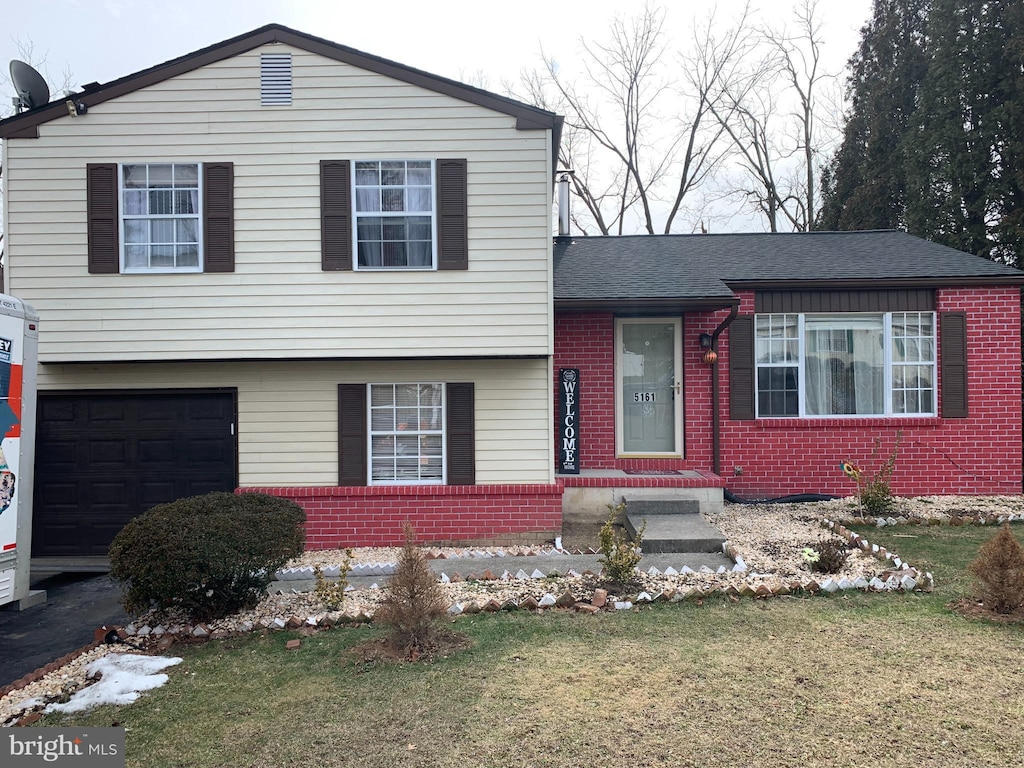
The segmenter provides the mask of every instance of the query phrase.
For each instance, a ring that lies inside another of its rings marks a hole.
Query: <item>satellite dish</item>
[[[50,96],[49,89],[44,79],[33,67],[19,60],[11,60],[10,65],[10,73],[17,95],[14,103],[20,109],[30,109],[48,104]]]

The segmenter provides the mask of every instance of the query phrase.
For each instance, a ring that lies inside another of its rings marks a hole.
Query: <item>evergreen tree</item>
[[[931,0],[875,0],[871,20],[862,28],[859,48],[849,61],[848,96],[851,102],[842,142],[822,178],[822,205],[816,224],[817,229],[840,230],[905,228],[905,202],[904,138],[916,107],[919,89],[927,68],[924,46],[926,21]]]
[[[822,229],[904,228],[914,234],[999,261],[1024,267],[1024,90],[1024,4],[1018,0],[875,0],[872,19],[863,29],[860,47],[850,62],[849,94],[851,101],[843,141],[823,179],[823,206],[816,225]]]
[[[1024,79],[1021,74],[1022,17],[1020,0],[934,0],[928,28],[929,67],[921,87],[920,101],[911,130],[904,138],[907,167],[907,226],[911,232],[951,246],[1000,261],[1021,265],[1024,234],[1022,227],[1021,140],[1021,110],[1024,103]]]

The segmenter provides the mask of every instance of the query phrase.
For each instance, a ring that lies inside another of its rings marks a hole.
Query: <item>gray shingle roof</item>
[[[558,239],[554,245],[554,299],[564,301],[662,300],[667,301],[726,301],[734,295],[731,289],[745,284],[770,282],[780,287],[839,281],[849,284],[883,281],[907,284],[955,284],[959,282],[1024,283],[1023,271],[897,231],[766,233],[695,235],[646,235],[611,237],[582,237],[569,241]]]

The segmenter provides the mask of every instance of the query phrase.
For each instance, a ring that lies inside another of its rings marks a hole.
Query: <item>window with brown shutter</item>
[[[87,205],[88,271],[93,274],[168,272],[198,272],[224,272],[234,272],[233,164],[229,162],[201,163],[87,164]]]
[[[227,162],[203,164],[203,200],[202,204],[204,235],[204,246],[203,271],[211,273],[233,272],[235,268],[234,253],[233,209],[233,163]]]
[[[941,379],[940,384],[941,400],[940,404],[942,418],[966,418],[968,414],[968,379],[967,356],[966,314],[962,312],[945,312],[939,314],[940,330]]]
[[[94,274],[119,273],[120,256],[118,235],[119,231],[118,210],[118,165],[114,163],[87,164],[87,194],[88,272]]]
[[[437,196],[438,270],[468,270],[468,204],[467,161],[463,159],[438,159],[437,164]]]
[[[371,484],[428,484],[475,485],[475,389],[473,383],[421,384],[339,384],[339,484],[343,486],[359,486]],[[446,467],[446,476],[442,477],[440,467]]]
[[[350,160],[321,160],[320,165],[321,195],[321,235],[322,271],[336,271],[353,270],[352,251],[353,247],[351,221]]]
[[[447,388],[447,422],[446,426],[447,466],[447,484],[452,485],[475,485],[475,392],[473,383],[448,383]]]
[[[747,420],[755,418],[754,399],[754,317],[750,315],[739,315],[729,327],[729,377],[730,399],[730,418],[734,420]]]
[[[339,384],[339,486],[364,486],[368,484],[367,449],[367,384]]]
[[[407,159],[367,160],[321,160],[321,238],[323,270],[468,270],[467,163],[466,159]]]

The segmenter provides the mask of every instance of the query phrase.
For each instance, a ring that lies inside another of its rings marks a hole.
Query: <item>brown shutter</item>
[[[346,160],[320,160],[321,223],[322,271],[353,270],[353,251],[350,179],[350,162]]]
[[[438,251],[438,270],[468,270],[468,236],[467,161],[463,159],[438,159],[436,163],[437,181]]]
[[[339,384],[339,486],[364,486],[368,484],[367,460],[367,384]]]
[[[233,272],[235,268],[233,221],[233,163],[227,162],[203,163],[204,272],[215,273]]]
[[[941,397],[941,417],[946,418],[966,418],[968,414],[968,394],[966,314],[962,312],[940,312],[940,333],[941,377],[940,383]]]
[[[447,460],[447,485],[475,485],[475,434],[474,383],[448,383],[446,390],[446,438]]]
[[[729,327],[729,376],[730,398],[730,418],[734,420],[749,420],[755,418],[754,398],[755,390],[754,371],[754,317],[750,315],[739,315]]]
[[[119,248],[118,197],[118,165],[113,163],[87,164],[87,194],[88,272],[94,274],[118,273],[120,264]]]

